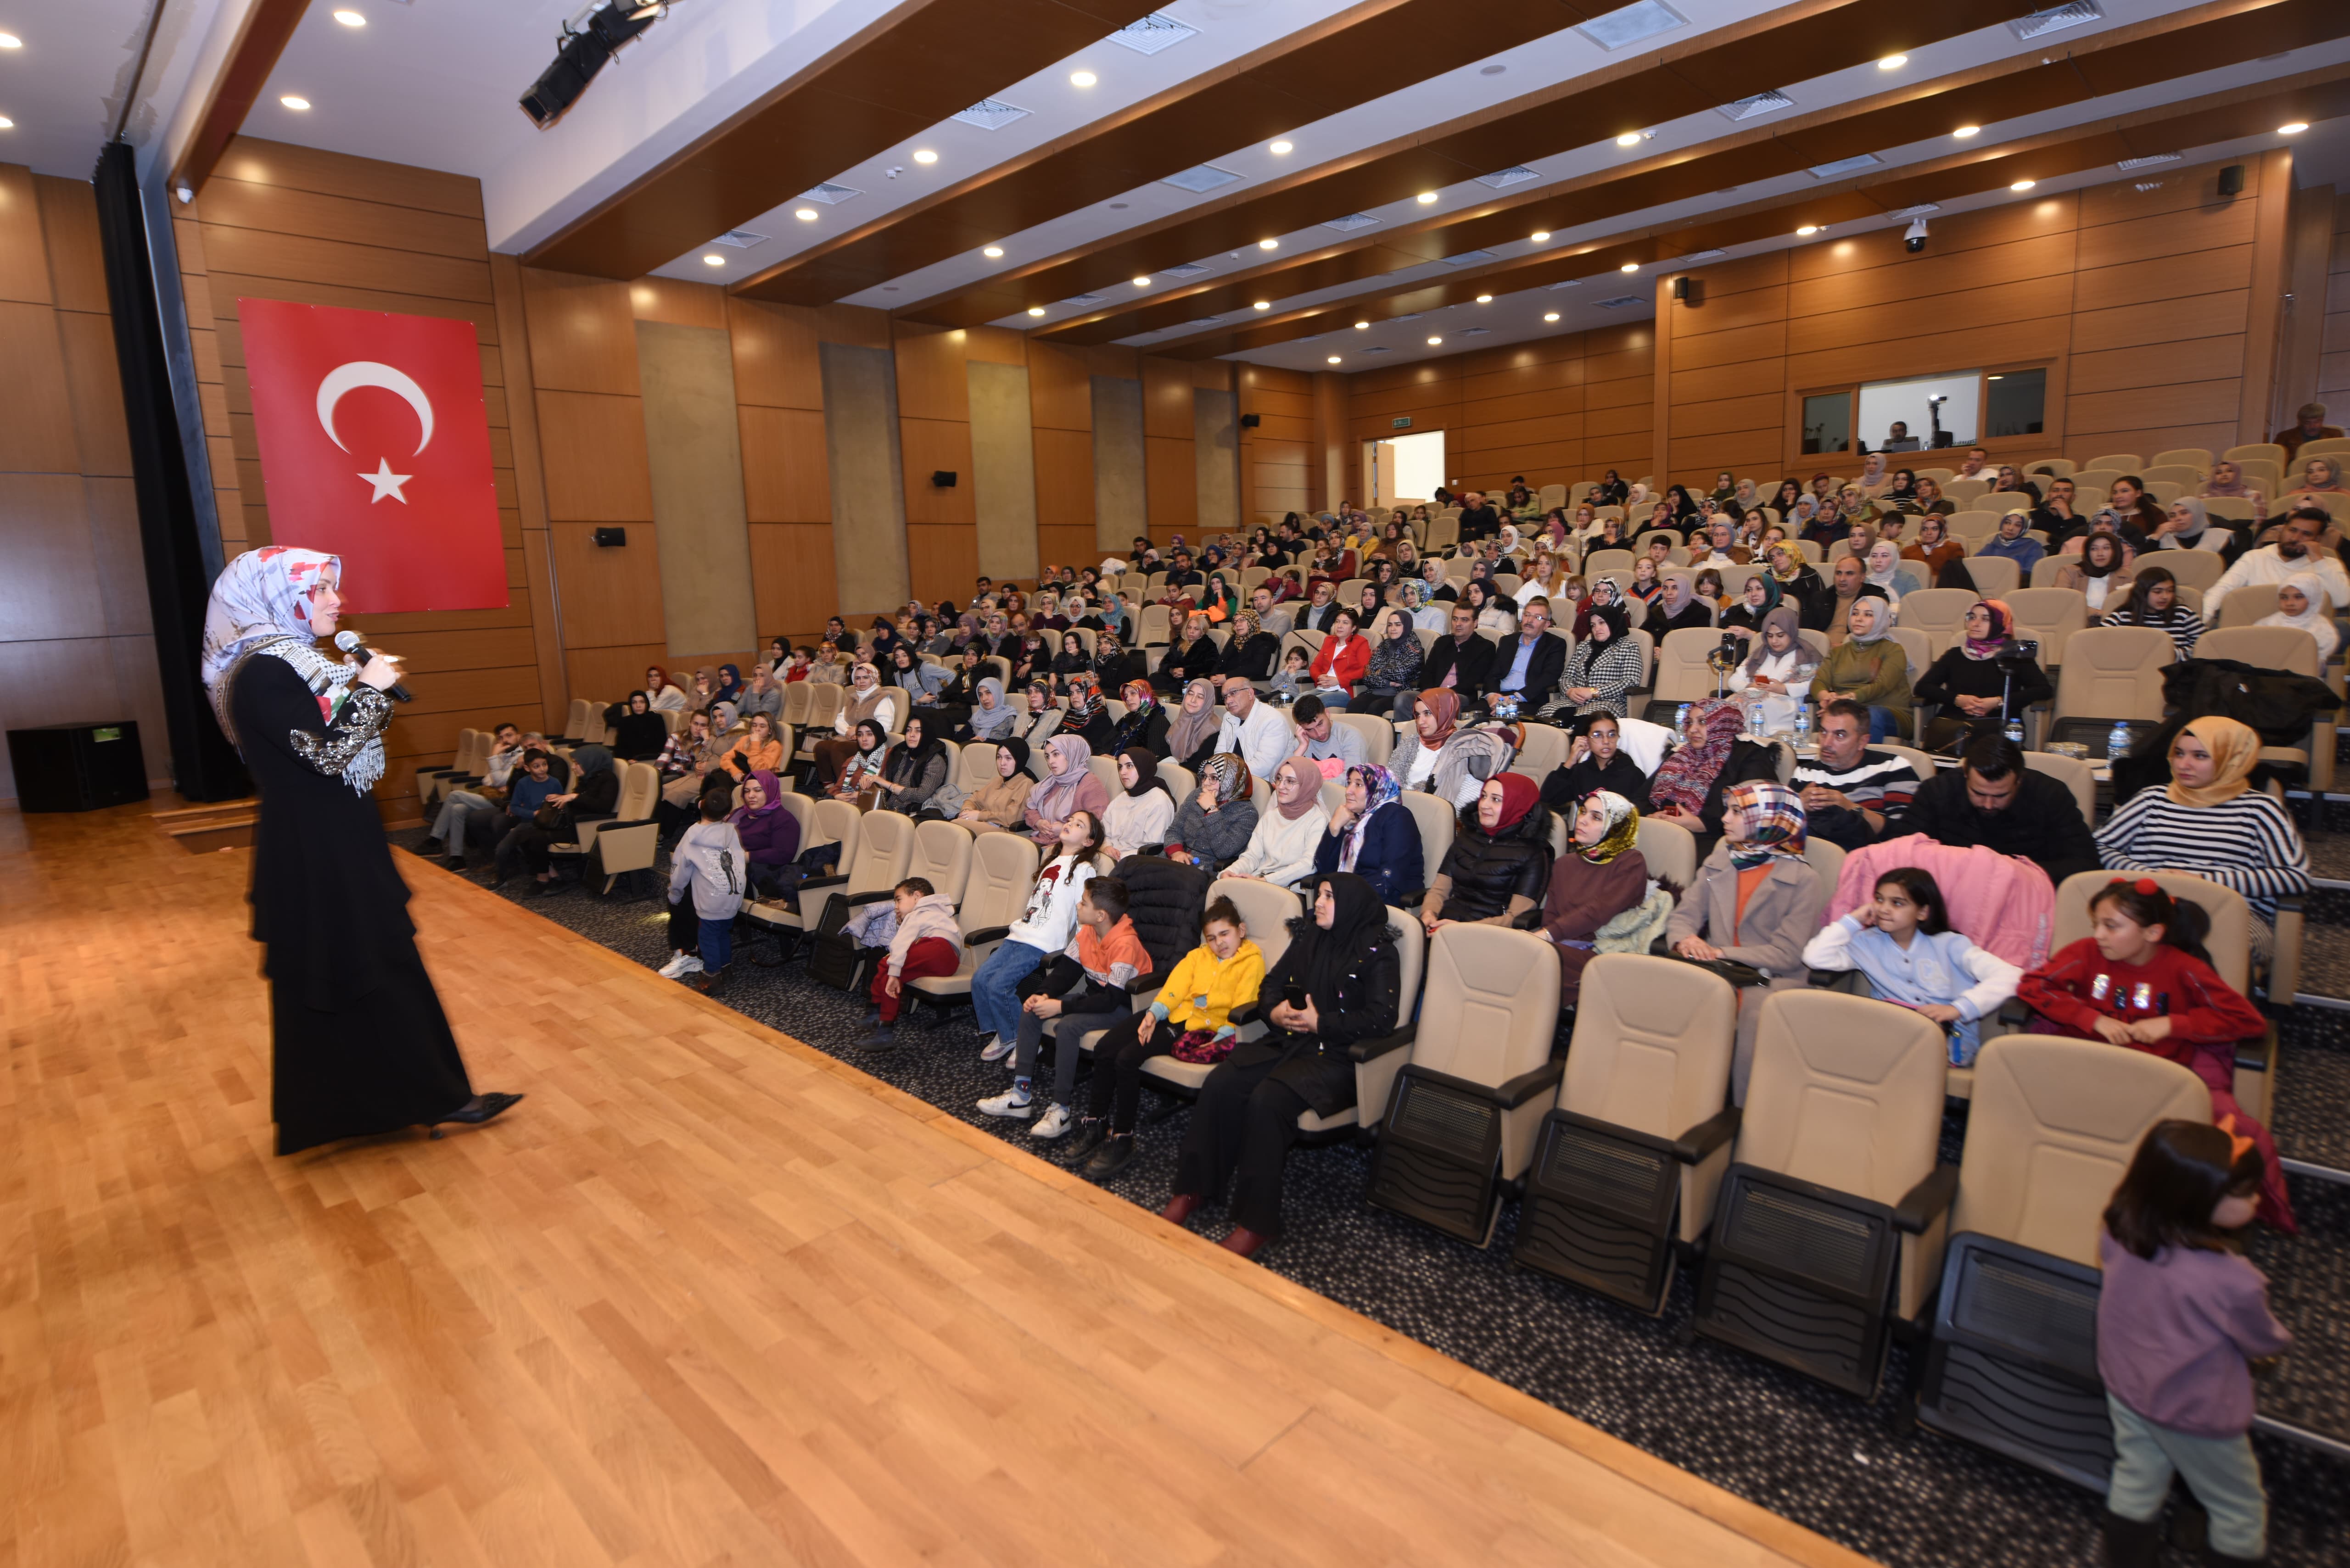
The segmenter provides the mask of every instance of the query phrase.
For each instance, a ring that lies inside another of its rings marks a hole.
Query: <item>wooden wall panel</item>
[[[2339,425],[2344,415],[2350,414],[2350,192],[2334,193],[2322,316],[2318,334],[2318,358],[2314,384],[2315,400],[2329,406],[2331,421]],[[2289,417],[2299,405],[2285,411]]]
[[[808,643],[820,636],[827,618],[836,612],[837,597],[832,529],[828,523],[766,524],[754,520],[750,527],[754,595],[763,639],[785,636],[794,646]]]

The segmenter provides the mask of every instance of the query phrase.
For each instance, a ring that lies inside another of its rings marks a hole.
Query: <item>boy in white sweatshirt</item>
[[[687,981],[703,994],[713,994],[723,987],[724,968],[731,957],[733,922],[746,892],[746,857],[734,826],[726,819],[732,805],[724,791],[713,791],[702,797],[702,821],[687,831],[672,853],[672,868],[669,891],[673,907],[689,892],[697,919],[702,972]]]

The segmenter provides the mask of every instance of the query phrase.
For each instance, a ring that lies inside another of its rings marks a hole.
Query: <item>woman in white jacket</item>
[[[1316,850],[1328,825],[1328,815],[1320,804],[1321,777],[1318,768],[1296,756],[1281,763],[1274,777],[1274,808],[1262,815],[1245,850],[1222,875],[1256,879],[1293,888],[1314,873]]]
[[[1731,671],[1726,686],[1742,706],[1761,710],[1766,732],[1792,731],[1799,706],[1808,698],[1810,683],[1817,672],[1818,659],[1801,639],[1798,614],[1783,605],[1766,613],[1746,659]]]

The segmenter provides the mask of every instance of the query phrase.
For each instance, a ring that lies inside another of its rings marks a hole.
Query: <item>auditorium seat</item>
[[[1981,555],[1979,550],[1966,557],[1963,563],[1981,597],[2004,599],[2019,589],[2022,576],[2018,563],[2006,557]]]
[[[582,828],[582,852],[593,851],[587,862],[591,873],[600,871],[604,878],[602,892],[608,894],[620,876],[634,871],[653,872],[660,829],[652,815],[660,799],[661,783],[658,768],[649,762],[622,763],[622,784],[614,817],[596,826],[591,838],[587,826]],[[564,846],[550,846],[551,850],[563,849]]]
[[[1895,1317],[1912,1324],[1938,1275],[1957,1168],[1937,1166],[1947,1058],[1942,1031],[1924,1017],[1833,991],[1775,992],[1762,1003],[1750,1084],[1732,1160],[1720,1191],[1697,1296],[1694,1331],[1810,1376],[1863,1399],[1877,1391]]]
[[[904,878],[920,877],[931,884],[935,893],[959,904],[963,898],[973,857],[973,835],[952,822],[929,821],[917,824],[911,855],[903,875]]]
[[[2316,640],[2310,633],[2290,627],[2232,626],[2208,630],[2196,645],[2196,658],[2231,660],[2267,670],[2284,670],[2315,679],[2321,678]],[[2309,770],[2308,786],[2320,793],[2331,790],[2334,775],[2336,722],[2334,712],[2324,712],[2314,719],[2306,748],[2262,747],[2262,760]]]
[[[1458,831],[1458,810],[1448,802],[1423,791],[1412,790],[1399,794],[1399,801],[1411,815],[1421,837],[1424,878],[1431,885],[1439,871]]]
[[[858,906],[890,897],[896,884],[907,875],[914,846],[915,823],[899,813],[876,810],[861,815],[854,845],[846,841],[837,873],[803,881],[798,891],[805,929],[821,934],[841,929]],[[806,919],[812,895],[817,903],[814,919]]]
[[[908,986],[909,1000],[918,996],[943,1005],[968,1000],[972,977],[981,962],[1003,940],[1010,925],[1021,918],[1039,872],[1040,846],[1022,835],[992,832],[973,836],[970,869],[958,910],[958,922],[967,941],[963,958],[952,976],[915,978]]]
[[[2095,1360],[2099,1218],[2147,1130],[2164,1119],[2210,1120],[2210,1091],[2189,1069],[2157,1056],[2097,1042],[2013,1033],[1986,1042],[1979,1057],[1947,1252],[1917,1416],[1922,1425],[2103,1492],[2113,1459],[2112,1424]]]
[[[1502,1183],[1517,1179],[1529,1164],[1535,1131],[1549,1108],[1563,1068],[1550,1054],[1558,1023],[1559,965],[1548,941],[1532,933],[1484,924],[1453,924],[1440,929],[1430,945],[1420,1018],[1382,1039],[1359,1043],[1354,1053],[1358,1064],[1395,1054],[1408,1056],[1397,1072],[1366,1194],[1367,1200],[1481,1247],[1489,1245],[1498,1219]]]
[[[2134,741],[2158,727],[2165,714],[2163,673],[2175,661],[2176,649],[2167,632],[2152,627],[2098,627],[2081,630],[2072,636],[2065,662],[2054,671],[2054,698],[2045,734],[2052,741],[2085,742],[2095,756],[2104,757],[2110,730],[2116,722],[2129,722]]]
[[[855,862],[862,826],[857,807],[850,802],[827,797],[814,802],[800,840],[801,853],[837,842],[841,846],[838,864],[844,867]],[[785,903],[762,901],[754,898],[747,900],[742,913],[745,918],[775,932],[782,949],[776,963],[789,959],[798,934],[814,929],[814,922]]]
[[[1710,1220],[1741,1113],[1726,1104],[1737,1017],[1737,992],[1724,979],[1674,960],[1631,954],[1599,954],[1584,969],[1573,1039],[1555,1106],[1542,1124],[1527,1180],[1513,1260],[1656,1315],[1670,1289],[1676,1243],[1695,1243]]]
[[[1960,589],[1927,587],[1903,597],[1898,613],[1900,626],[1924,633],[1930,659],[1937,658],[1963,639],[1965,616],[1981,597],[1981,594]]]
[[[481,743],[484,732],[468,727],[461,729],[452,758],[446,767],[429,764],[417,767],[414,772],[416,792],[421,807],[429,814],[459,780],[481,775],[487,749]]]

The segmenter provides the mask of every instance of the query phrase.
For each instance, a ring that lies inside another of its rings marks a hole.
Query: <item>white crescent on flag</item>
[[[376,361],[352,361],[336,367],[322,379],[317,393],[317,413],[322,426],[339,449],[349,451],[336,431],[334,420],[335,406],[345,393],[366,386],[387,389],[407,401],[421,421],[421,435],[415,452],[421,452],[432,438],[435,419],[430,399],[415,380],[399,369]]]

